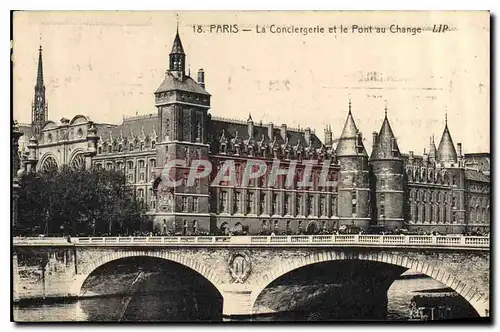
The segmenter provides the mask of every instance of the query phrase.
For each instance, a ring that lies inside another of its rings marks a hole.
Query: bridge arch
[[[477,312],[482,317],[489,316],[489,297],[482,294],[472,285],[467,285],[456,277],[445,270],[427,262],[422,262],[402,255],[382,252],[380,253],[349,253],[334,251],[314,253],[300,258],[287,260],[284,264],[275,265],[272,269],[261,277],[252,290],[250,305],[252,312],[256,301],[258,297],[264,289],[274,281],[284,275],[294,270],[314,264],[332,261],[351,260],[361,260],[385,263],[395,265],[413,270],[439,281],[452,289],[464,298]]]
[[[84,282],[90,275],[94,271],[101,266],[110,262],[124,258],[143,257],[158,258],[177,263],[190,269],[198,273],[210,282],[222,296],[221,283],[222,279],[219,274],[215,272],[204,264],[190,258],[174,252],[164,251],[155,252],[144,250],[137,250],[135,251],[115,252],[110,254],[104,255],[99,258],[84,265],[80,272],[76,275],[71,287],[70,294],[77,296],[79,295]]]

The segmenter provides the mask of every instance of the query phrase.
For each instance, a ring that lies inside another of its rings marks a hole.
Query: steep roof
[[[452,162],[457,163],[457,155],[452,138],[450,133],[446,122],[445,126],[437,152],[437,162]]]
[[[178,31],[177,31],[172,48],[171,53],[172,54],[185,54],[184,51],[180,37]]]
[[[349,112],[342,132],[337,144],[336,150],[336,154],[338,157],[347,156],[357,156],[361,155],[363,156],[367,156],[367,153],[362,142],[360,142],[362,147],[362,151],[360,154],[357,150],[356,147],[358,130],[355,123],[349,105]]]
[[[158,88],[154,93],[159,93],[163,92],[176,90],[180,91],[184,91],[196,93],[210,96],[210,94],[199,84],[188,75],[184,76],[183,80],[179,79],[173,75],[170,71],[167,71],[165,75],[164,79]]]
[[[248,126],[247,121],[234,121],[213,117],[210,122],[209,127],[209,134],[219,139],[224,131],[225,138],[231,139],[235,138],[237,132],[237,137],[243,141],[248,140],[250,137],[248,131]],[[260,142],[264,137],[264,142],[268,144],[272,143],[275,139],[276,143],[281,145],[285,143],[285,142],[281,135],[280,127],[273,127],[273,140],[269,136],[269,126],[267,125],[254,124],[253,131],[253,138],[255,142]],[[305,140],[303,131],[298,131],[293,129],[287,128],[287,132],[288,144],[291,146],[297,146],[299,142],[302,147],[306,148],[309,146]],[[311,131],[311,146],[314,148],[319,148],[323,145],[318,137]]]
[[[397,142],[390,125],[386,114],[382,126],[379,133],[371,155],[369,160],[397,160],[401,159],[401,155],[398,147]]]
[[[483,182],[490,182],[490,177],[489,177],[483,173],[483,172],[472,169],[465,169],[465,176],[466,180],[478,181]]]

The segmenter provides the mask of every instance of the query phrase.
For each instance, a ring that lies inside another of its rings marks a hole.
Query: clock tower
[[[193,80],[185,70],[186,57],[178,30],[169,56],[169,67],[161,84],[155,92],[155,105],[158,110],[159,132],[159,139],[156,145],[157,165],[157,178],[153,188],[156,192],[158,201],[158,212],[155,221],[161,223],[160,228],[179,234],[195,234],[209,230],[208,177],[198,180],[191,184],[187,182],[190,167],[194,161],[199,159],[208,160],[209,149],[208,140],[208,111],[210,107],[210,95],[205,89],[204,73],[202,69],[198,72],[198,81]],[[164,171],[165,165],[171,160],[177,160],[185,164],[172,167],[168,173]],[[181,186],[169,186],[165,180],[166,175],[173,181],[178,181]]]

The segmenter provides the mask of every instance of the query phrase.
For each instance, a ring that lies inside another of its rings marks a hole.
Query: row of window
[[[267,193],[260,193],[260,198],[257,200],[256,194],[252,192],[247,193],[245,201],[243,201],[243,194],[235,191],[232,203],[232,208],[230,211],[229,194],[227,191],[220,191],[219,196],[218,209],[219,213],[246,214],[290,215],[323,216],[327,216],[327,200],[325,196],[320,196],[318,201],[319,205],[319,210],[317,214],[315,210],[316,197],[309,196],[305,200],[303,195],[297,194],[295,200],[295,207],[292,206],[292,195],[288,194],[284,194],[284,205],[280,201],[276,193],[271,194],[271,201],[268,203]],[[334,216],[337,212],[337,207],[336,198],[332,196],[331,209],[331,215]]]
[[[418,190],[410,189],[410,201],[413,202],[441,202],[448,203],[449,197],[452,197],[453,205],[456,206],[456,197],[453,197],[449,192],[434,191]]]
[[[310,174],[304,174],[304,169],[297,169],[293,174],[293,178],[288,181],[288,174],[278,175],[272,180],[270,173],[273,165],[267,165],[267,172],[261,176],[255,179],[248,179],[248,186],[255,187],[269,187],[281,189],[288,188],[294,189],[299,188],[303,188],[307,190],[319,190],[323,191],[327,189],[322,183],[322,174],[321,169],[313,169]],[[246,164],[236,163],[234,168],[236,184],[225,181],[218,183],[222,186],[229,186],[234,185],[243,186],[243,176],[246,172]],[[338,172],[329,172],[326,180],[329,182],[338,182]],[[251,172],[257,172],[259,168],[259,165],[254,165]],[[217,171],[214,175],[218,174],[221,169],[221,164],[217,164]],[[291,182],[289,188],[287,182]],[[335,183],[333,187],[337,187]],[[210,180],[213,181],[214,177]]]
[[[438,223],[445,223],[449,222],[449,208],[446,204],[443,206],[440,205],[424,204],[423,203],[419,204],[411,204],[411,210],[412,220],[416,222],[428,222],[435,221]],[[453,214],[453,222],[457,222],[456,218],[456,214]]]
[[[150,143],[142,141],[138,143],[135,144],[132,142],[125,146],[128,149],[124,149],[124,147],[122,144],[115,144],[103,143],[102,145],[98,146],[98,154],[107,153],[118,152],[122,152],[126,151],[130,152],[137,148],[139,150],[137,151],[142,151],[148,148],[153,149],[155,149],[156,141],[152,140]]]
[[[424,182],[437,184],[450,185],[458,185],[458,179],[456,175],[451,175],[451,183],[448,175],[446,174],[442,176],[439,172],[435,173],[432,170],[428,171],[425,168],[420,170],[416,169],[412,170],[411,168],[407,168],[406,173],[407,173],[408,181],[413,182]]]
[[[114,161],[97,162],[95,163],[95,167],[102,170],[104,163],[107,170],[114,170],[133,171],[134,169],[134,161],[130,160],[126,162],[120,161],[112,162]],[[138,169],[142,169],[146,168],[146,164],[145,160],[141,159],[137,161],[137,167]],[[150,169],[154,169],[156,166],[156,160],[154,159],[149,159],[149,165]],[[126,165],[126,170],[125,168]]]

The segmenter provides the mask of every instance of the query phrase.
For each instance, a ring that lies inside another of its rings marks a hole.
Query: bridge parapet
[[[304,235],[282,236],[167,236],[115,237],[93,237],[59,238],[14,238],[14,245],[21,246],[28,245],[97,245],[127,246],[134,245],[154,245],[167,246],[171,245],[202,246],[317,246],[335,246],[340,247],[344,246],[393,247],[406,247],[410,248],[425,247],[437,247],[478,250],[489,250],[491,238],[478,236],[463,236],[459,235],[453,236],[395,235],[367,235],[355,234],[353,235]]]

